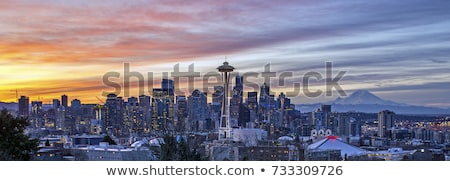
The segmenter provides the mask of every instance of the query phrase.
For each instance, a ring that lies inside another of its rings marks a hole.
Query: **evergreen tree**
[[[51,146],[49,140],[47,139],[45,143],[46,148],[47,147]]]
[[[108,142],[110,146],[111,145],[117,145],[117,143],[108,135],[107,135],[103,137],[102,142]]]
[[[14,117],[5,109],[0,112],[0,160],[30,160],[37,149],[38,143],[38,139],[32,139],[27,135],[24,134],[26,127],[30,124],[26,118]]]
[[[177,160],[177,150],[176,141],[174,137],[168,135],[163,137],[164,142],[165,143],[161,144],[161,153],[160,160],[165,161],[172,161]]]
[[[160,160],[165,161],[198,161],[202,160],[200,154],[197,153],[196,149],[192,150],[190,148],[189,144],[182,137],[181,139],[177,141],[175,137],[171,135],[166,135],[164,138],[164,144],[161,145],[161,153]]]

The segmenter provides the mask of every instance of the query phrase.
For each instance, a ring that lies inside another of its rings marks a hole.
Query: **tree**
[[[201,156],[197,151],[196,149],[195,149],[191,151],[189,144],[181,136],[180,140],[177,140],[175,136],[170,135],[166,135],[165,137],[164,135],[164,144],[161,144],[161,155],[160,160],[165,161],[200,161],[202,160]]]
[[[107,135],[103,137],[102,142],[108,142],[110,146],[111,145],[117,145],[117,143],[108,135]]]
[[[161,149],[160,160],[165,161],[170,161],[177,160],[177,155],[176,151],[177,151],[176,141],[174,137],[172,136],[166,136],[163,138],[165,143],[161,144]]]
[[[46,148],[47,147],[51,146],[51,145],[48,139],[47,139],[45,143]]]
[[[30,160],[38,148],[38,139],[31,139],[28,135],[24,134],[26,127],[30,124],[26,118],[14,117],[5,109],[0,112],[0,160]]]

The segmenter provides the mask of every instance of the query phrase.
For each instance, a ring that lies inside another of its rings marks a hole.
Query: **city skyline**
[[[52,1],[1,1],[0,6],[0,39],[0,77],[2,81],[0,93],[0,102],[17,102],[16,93],[30,97],[30,101],[41,99],[47,103],[64,94],[80,100],[84,103],[99,103],[96,96],[100,97],[103,90],[111,90],[102,83],[102,77],[106,72],[117,71],[123,76],[124,63],[130,63],[130,70],[142,73],[153,72],[156,80],[161,80],[162,72],[171,72],[179,62],[181,71],[187,71],[189,65],[194,64],[196,72],[206,73],[214,70],[226,57],[229,62],[237,67],[239,72],[263,72],[266,64],[271,63],[271,70],[278,73],[293,72],[296,79],[309,71],[325,73],[324,62],[333,62],[334,75],[339,71],[348,71],[341,83],[343,89],[350,93],[360,89],[366,89],[386,99],[408,104],[438,107],[450,107],[448,93],[450,77],[447,72],[450,65],[448,52],[450,17],[447,11],[450,6],[449,2],[437,2],[411,1],[407,3],[386,1],[382,3],[376,2],[325,1],[321,2],[251,2],[196,1],[191,4],[176,2],[128,2],[112,1],[107,3],[82,1],[72,2]],[[309,99],[302,95],[291,98],[294,103],[315,103],[336,99],[335,91],[333,96]],[[322,83],[318,82],[311,88],[325,90]],[[132,95],[137,97],[137,85],[133,84]],[[272,86],[278,93],[286,90]]]

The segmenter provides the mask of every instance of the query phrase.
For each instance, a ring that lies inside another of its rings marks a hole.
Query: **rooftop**
[[[357,147],[346,143],[339,139],[335,136],[329,136],[327,137],[322,139],[308,146],[309,151],[310,150],[341,150],[341,155],[342,157],[349,156],[353,156],[362,155],[367,153],[367,151],[363,149]]]

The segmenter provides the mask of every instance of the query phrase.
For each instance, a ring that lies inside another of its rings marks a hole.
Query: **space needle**
[[[230,125],[229,110],[229,103],[228,99],[229,87],[230,73],[234,71],[234,67],[230,65],[226,60],[221,66],[217,67],[218,71],[222,73],[222,80],[224,84],[223,98],[221,116],[219,131],[219,140],[230,140],[232,137],[231,133],[232,129]]]

